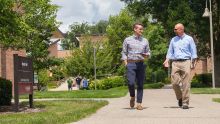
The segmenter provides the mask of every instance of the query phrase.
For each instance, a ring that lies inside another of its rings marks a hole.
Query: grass
[[[47,84],[48,88],[48,89],[52,89],[57,87],[57,84],[54,82],[50,82]]]
[[[128,90],[127,86],[122,86],[124,87],[119,87],[113,88],[106,90],[86,90],[68,91],[54,91],[38,92],[34,92],[34,98],[40,99],[45,98],[117,98],[125,96],[128,92]],[[164,85],[161,83],[155,83],[151,84],[146,84],[144,85],[144,89],[157,89],[162,87]],[[20,98],[25,99],[29,98],[28,97],[28,95],[21,95]]]
[[[85,90],[69,91],[55,91],[39,92],[34,92],[34,98],[39,98],[37,99],[46,98],[116,98],[125,96],[127,93],[128,92],[127,87],[116,87],[118,88],[114,88],[107,90]],[[19,97],[21,98],[28,98],[27,94],[22,96]]]
[[[165,85],[162,83],[153,83],[151,84],[144,84],[144,89],[159,89],[163,87]]]
[[[220,94],[220,88],[214,88],[216,89],[210,88],[192,88],[191,91],[193,94]]]
[[[220,103],[220,98],[213,98],[213,101],[216,102]]]
[[[39,102],[39,101],[34,103],[36,108],[39,108],[43,109],[43,112],[27,113],[23,112],[10,114],[0,114],[0,124],[48,124],[62,124],[67,123],[74,122],[83,118],[95,112],[100,108],[108,104],[108,102],[106,101],[81,101],[69,100],[67,101],[45,101]],[[28,104],[27,101],[25,104],[29,105]]]

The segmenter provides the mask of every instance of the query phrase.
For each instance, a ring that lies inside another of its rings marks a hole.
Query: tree
[[[94,25],[91,25],[89,28],[90,35],[91,34],[102,35],[106,34],[106,29],[108,25],[108,21],[102,20],[99,21],[99,22]]]
[[[20,13],[17,12],[15,6],[14,8],[15,2],[15,0],[0,0],[0,9],[1,7],[0,16],[1,14],[0,19],[0,41],[1,47],[9,48],[7,47],[17,48],[21,47],[22,42],[23,44],[23,39],[25,36],[26,31],[27,29],[23,23]]]
[[[160,23],[158,24],[149,24],[148,27],[147,27],[144,35],[146,36],[149,41],[151,52],[151,56],[148,62],[149,67],[153,69],[155,71],[159,69],[163,69],[163,68],[162,64],[165,58],[167,50],[167,40],[164,35],[165,35],[165,30],[161,24]]]
[[[28,54],[28,57],[32,58],[34,65],[34,69],[37,71],[44,68],[48,68],[49,67],[48,62],[49,61],[48,56],[49,52],[47,51],[49,47],[50,42],[52,42],[48,39],[52,36],[52,32],[56,29],[59,23],[56,20],[56,18],[57,6],[50,3],[50,0],[33,1],[27,0],[19,0],[19,3],[23,10],[24,10],[24,14],[22,15],[22,19],[23,19],[26,25],[30,30],[27,35],[25,39],[25,44],[24,48],[25,48]]]
[[[94,72],[94,46],[96,49],[96,62],[97,72],[97,76],[103,75],[111,73],[111,69],[112,69],[111,63],[113,59],[111,53],[109,48],[108,50],[106,43],[105,45],[103,40],[102,44],[93,44],[90,39],[88,39],[82,48],[75,48],[73,51],[72,56],[65,61],[65,72],[70,76],[75,76],[79,75],[84,76],[88,78],[93,78]],[[100,49],[98,48],[102,47],[104,48]]]
[[[67,36],[64,40],[63,42],[62,40],[62,47],[67,50],[74,49],[72,48],[79,47],[79,42],[77,38],[76,37],[81,35],[84,34],[89,34],[89,26],[87,22],[84,23],[84,22],[80,24],[80,23],[75,22],[68,27],[70,27],[70,31],[68,33],[67,31]]]
[[[119,67],[116,67],[121,65],[121,62],[120,57],[121,59],[122,44],[124,40],[127,36],[131,35],[133,31],[132,26],[134,22],[134,20],[130,14],[127,10],[122,10],[119,14],[119,15],[114,16],[110,16],[109,20],[109,24],[107,28],[107,35],[109,39],[109,48],[113,49],[112,50],[113,60],[114,60],[112,64],[112,65],[117,68]]]
[[[180,22],[184,24],[186,28],[186,31],[189,33],[196,39],[198,48],[198,52],[200,56],[206,56],[210,55],[210,47],[207,47],[207,42],[208,44],[210,43],[209,39],[209,28],[208,19],[203,18],[202,15],[204,11],[206,0],[181,0],[183,1],[175,0],[140,0],[140,3],[136,0],[120,0],[126,2],[128,5],[129,11],[135,15],[137,17],[141,15],[150,14],[160,22],[162,22],[162,24],[167,31],[166,34],[167,34],[167,38],[172,37],[173,33],[173,27],[175,23]],[[219,24],[220,24],[219,20],[220,14],[219,15],[220,8],[219,1],[217,0],[212,0],[213,16],[214,33],[215,51],[216,54],[219,55],[217,50],[220,46],[218,41],[220,34]],[[143,7],[144,5],[144,9],[142,9]],[[138,8],[139,10],[136,9]]]
[[[172,37],[172,27],[177,21],[183,23],[186,27],[186,31],[191,34],[194,38],[197,44],[197,47],[199,56],[203,56],[205,57],[210,56],[210,43],[209,24],[209,20],[207,17],[206,19],[202,17],[206,4],[206,0],[181,0],[183,1],[175,0],[140,0],[140,3],[136,0],[120,0],[127,3],[130,12],[134,15],[138,17],[138,16],[146,14],[152,14],[154,18],[155,18],[159,21],[157,22],[162,22],[162,24],[167,31],[166,34],[167,34],[167,38]],[[220,1],[218,0],[212,0],[211,7],[212,5],[213,21],[214,45],[215,63],[214,67],[216,72],[215,71],[216,77],[220,72],[217,70],[219,70],[220,64],[220,52],[219,50],[220,46],[220,42],[218,42],[220,37]],[[144,5],[144,9],[142,9],[143,7]]]
[[[0,42],[3,47],[15,49],[25,49],[28,54],[28,57],[32,58],[34,64],[34,68],[36,71],[49,66],[46,64],[48,61],[48,53],[47,49],[48,49],[50,43],[49,39],[53,32],[59,24],[56,19],[57,6],[51,4],[49,0],[22,0],[1,0],[0,3],[1,8],[4,8],[0,12],[1,13],[0,22],[0,30],[1,32],[0,37]]]
[[[100,20],[97,24],[93,25],[89,25],[88,23],[83,23],[85,22],[81,23],[82,24],[76,22],[71,25],[70,26],[70,30],[67,34],[67,36],[62,43],[63,48],[68,50],[76,47],[79,47],[79,42],[77,38],[76,37],[78,36],[90,34],[91,35],[104,35],[106,34],[106,30],[108,23],[108,21]]]

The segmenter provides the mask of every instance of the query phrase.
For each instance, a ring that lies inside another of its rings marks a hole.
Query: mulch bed
[[[13,104],[9,106],[0,106],[0,116],[1,114],[5,114],[20,113],[30,113],[41,112],[45,110],[42,108],[30,108],[28,104],[20,104],[19,107],[19,111],[17,112],[15,112],[14,108],[14,104]]]

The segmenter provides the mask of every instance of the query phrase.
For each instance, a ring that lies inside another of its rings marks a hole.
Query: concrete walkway
[[[129,108],[129,96],[121,98],[117,98],[108,100],[110,104],[106,106],[99,110],[94,114],[86,118],[72,124],[220,124],[220,103],[212,102],[212,98],[220,98],[220,95],[199,95],[191,94],[190,109],[184,110],[178,107],[177,104],[174,93],[172,89],[155,89],[153,90],[145,90],[144,93],[143,105],[145,109],[141,111],[139,110]]]
[[[65,82],[63,83],[58,87],[54,89],[49,89],[49,91],[68,91],[68,84]],[[72,87],[72,90],[77,90],[77,87]]]

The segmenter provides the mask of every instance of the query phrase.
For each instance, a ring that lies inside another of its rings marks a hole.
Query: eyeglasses
[[[179,29],[175,29],[173,30],[177,30]]]

